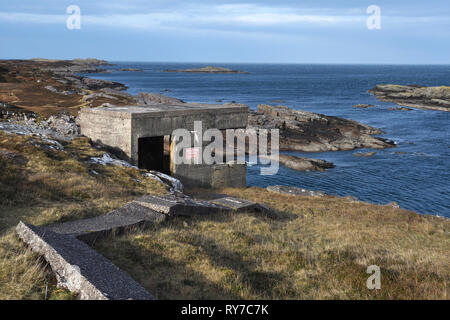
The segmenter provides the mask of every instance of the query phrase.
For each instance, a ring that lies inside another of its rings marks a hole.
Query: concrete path
[[[207,201],[194,199],[183,195],[174,195],[156,196],[146,195],[122,207],[107,214],[93,218],[61,223],[43,227],[38,227],[20,222],[15,231],[21,239],[30,246],[32,250],[44,256],[56,275],[59,285],[79,294],[79,299],[92,300],[105,299],[120,300],[135,299],[139,300],[154,299],[154,297],[128,275],[87,245],[100,237],[104,237],[112,232],[119,233],[137,226],[142,226],[162,221],[168,217],[214,214],[229,212],[260,212],[275,218],[276,214],[269,209],[259,204],[235,198],[228,197]]]

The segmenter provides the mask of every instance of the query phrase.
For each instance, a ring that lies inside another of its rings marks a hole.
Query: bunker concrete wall
[[[100,142],[106,145],[119,149],[132,159],[132,123],[130,118],[117,117],[117,116],[105,114],[101,116],[92,113],[80,112],[79,117],[79,122],[82,134],[92,139],[93,141]]]
[[[172,165],[172,170],[171,174],[182,182],[184,186],[191,187],[211,188],[216,189],[231,187],[246,187],[246,164],[227,163],[225,164],[216,164],[212,165],[198,164],[188,164]]]
[[[102,107],[90,109],[81,109],[79,117],[81,133],[97,141],[114,148],[118,148],[128,156],[131,163],[135,165],[139,164],[139,138],[158,137],[172,135],[174,130],[179,129],[194,130],[194,122],[200,121],[203,132],[209,129],[217,129],[221,130],[246,128],[248,120],[248,106],[225,106],[213,105],[185,104],[183,105],[166,105],[154,107],[127,106],[121,107]],[[184,165],[175,166],[171,173],[188,186],[213,188],[232,187],[246,187],[246,166],[241,164],[190,165],[185,163]]]
[[[131,126],[132,130],[131,158],[137,161],[138,157],[138,138],[151,137],[172,135],[173,131],[177,129],[186,129],[190,131],[194,131],[194,121],[202,121],[202,131],[213,128],[220,129],[231,129],[244,128],[247,126],[248,116],[248,111],[224,113],[217,114],[212,111],[208,111],[203,113],[190,114],[185,114],[178,116],[148,117],[143,117],[133,118]]]

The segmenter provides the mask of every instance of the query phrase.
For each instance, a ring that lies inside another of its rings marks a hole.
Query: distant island
[[[123,68],[119,69],[119,71],[126,72],[140,72],[144,71],[142,69],[132,68]]]
[[[86,59],[79,58],[71,60],[50,59],[44,58],[33,58],[35,59],[31,59],[31,61],[38,62],[44,62],[53,63],[60,62],[69,61],[74,64],[85,65],[89,65],[102,66],[100,65],[108,66],[113,65],[107,62],[107,61],[94,58],[84,58]]]
[[[208,67],[198,68],[184,69],[166,70],[162,71],[165,72],[177,72],[196,73],[204,73],[225,74],[248,74],[248,72],[247,72],[220,67],[206,66]]]
[[[374,94],[380,101],[393,102],[401,106],[410,107],[433,110],[450,111],[450,86],[445,86],[427,87],[416,85],[379,84],[367,92]]]

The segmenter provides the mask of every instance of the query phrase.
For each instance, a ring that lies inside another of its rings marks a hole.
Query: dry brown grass
[[[162,299],[264,299],[448,299],[448,291],[450,256],[449,220],[415,213],[387,206],[373,205],[344,198],[328,197],[298,197],[277,195],[258,188],[221,190],[223,193],[263,203],[279,211],[281,218],[276,220],[255,214],[226,214],[174,219],[118,237],[111,237],[97,242],[94,247],[141,283],[153,294]],[[64,151],[47,150],[43,141],[38,138],[9,135],[0,132],[0,150],[12,151],[16,158],[0,157],[0,299],[69,299],[73,297],[69,292],[57,288],[54,277],[44,261],[28,249],[14,234],[13,229],[20,220],[39,225],[89,217],[105,213],[145,193],[165,193],[164,187],[153,180],[143,178],[138,170],[87,163],[89,157],[101,155],[101,151],[93,148],[87,139],[77,139],[64,146]],[[380,266],[382,271],[382,289],[377,291],[369,291],[365,285],[367,278],[366,267],[373,264]],[[207,190],[194,190],[193,194],[209,197]]]
[[[65,143],[63,151],[48,149],[47,143],[36,137],[28,137],[0,132],[0,150],[7,151],[15,157],[0,156],[0,299],[44,299],[47,286],[47,298],[71,298],[70,294],[63,290],[56,289],[56,282],[46,264],[26,248],[14,235],[14,228],[20,220],[37,225],[42,225],[90,217],[106,213],[125,204],[140,195],[149,193],[161,194],[166,192],[163,185],[150,178],[143,178],[138,169],[99,165],[88,163],[90,157],[101,156],[102,151],[95,149],[86,138],[75,139],[70,143]],[[93,174],[92,170],[96,171],[99,175]]]
[[[448,219],[419,215],[409,211],[332,197],[318,198],[275,195],[259,188],[222,190],[227,194],[264,203],[280,211],[283,218],[276,220],[253,214],[227,214],[174,219],[146,229],[123,236],[107,238],[96,243],[95,247],[116,264],[128,272],[160,299],[448,299],[450,237],[448,233],[450,224]],[[368,290],[366,286],[366,268],[373,264],[380,266],[382,275],[382,289],[374,291]]]

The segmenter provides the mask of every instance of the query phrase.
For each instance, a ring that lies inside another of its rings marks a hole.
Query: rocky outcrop
[[[389,110],[394,111],[412,111],[413,109],[405,107],[392,107],[390,108],[389,109]]]
[[[119,69],[119,71],[126,72],[140,72],[144,71],[142,69],[132,68],[123,68]]]
[[[164,72],[176,72],[195,73],[202,73],[223,74],[248,74],[248,72],[239,71],[221,67],[217,67],[207,66],[208,67],[198,68],[184,69],[168,70],[164,70]]]
[[[324,160],[307,158],[303,157],[280,154],[279,157],[279,162],[285,166],[294,170],[303,171],[324,171],[327,169],[333,168],[335,167],[333,163],[328,162]]]
[[[354,105],[353,107],[358,108],[364,108],[362,109],[368,108],[372,108],[377,106],[370,104],[356,104],[358,105]]]
[[[21,121],[31,119],[36,119],[38,118],[38,114],[22,108],[2,102],[0,102],[0,119],[12,121]]]
[[[355,121],[332,116],[328,116],[300,110],[294,110],[284,106],[279,106],[259,105],[256,112],[251,110],[248,121],[248,127],[258,130],[263,129],[280,129],[280,150],[287,150],[309,152],[317,152],[347,150],[352,150],[358,148],[368,148],[381,149],[394,146],[395,144],[389,140],[371,136],[377,134],[382,134],[381,130],[363,124]]]
[[[75,123],[76,118],[71,115],[64,114],[57,116],[51,116],[46,120],[39,124],[45,128],[49,128],[54,130],[58,133],[65,136],[76,136],[80,135],[80,130],[79,126]]]
[[[94,79],[85,77],[81,77],[81,87],[91,90],[98,90],[106,88],[117,90],[126,90],[127,88],[126,86],[120,83],[106,80]]]
[[[140,92],[138,95],[137,99],[139,104],[148,105],[169,104],[181,104],[185,103],[184,101],[179,99],[166,96],[161,94],[155,93],[150,93]]]
[[[375,95],[380,101],[393,102],[399,105],[409,107],[445,111],[450,111],[450,86],[426,87],[415,85],[404,85],[384,84],[380,84],[368,91]]]
[[[377,153],[375,152],[369,152],[365,153],[353,153],[353,156],[362,157],[371,157],[375,155]]]
[[[80,129],[76,122],[76,117],[72,115],[63,113],[56,115],[51,115],[48,119],[44,119],[37,114],[20,108],[3,109],[0,104],[0,130],[5,132],[14,133],[22,135],[36,135],[41,137],[49,143],[52,144],[58,144],[57,142],[48,140],[49,138],[68,141],[76,137],[80,136]]]
[[[101,66],[106,66],[110,65],[107,61],[103,60],[95,59],[85,59],[63,60],[39,59],[32,59],[32,61],[40,63],[46,64],[45,70],[50,71],[54,73],[58,73],[62,74],[67,73],[104,73],[109,72],[103,68],[98,68]]]

